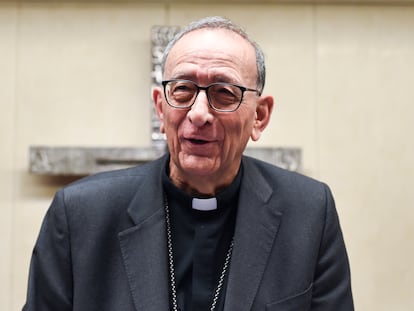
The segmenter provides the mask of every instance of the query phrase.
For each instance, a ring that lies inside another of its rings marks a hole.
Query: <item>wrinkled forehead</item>
[[[247,71],[251,75],[256,77],[256,57],[254,48],[252,44],[240,35],[228,29],[216,28],[205,28],[192,31],[180,38],[172,48],[166,60],[165,69],[165,74],[169,76],[176,66],[183,66],[183,64],[193,64],[207,67],[214,66],[220,63],[230,65],[233,69]]]

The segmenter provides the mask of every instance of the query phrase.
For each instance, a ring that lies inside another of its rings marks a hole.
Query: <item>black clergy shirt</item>
[[[192,208],[192,197],[175,186],[168,177],[167,172],[163,173],[163,184],[166,194],[170,212],[174,264],[178,307],[182,311],[199,311],[210,310],[214,296],[230,245],[234,232],[238,201],[238,195],[242,173],[242,169],[240,169],[235,179],[231,185],[216,196],[218,209],[209,211],[201,211]],[[227,278],[229,270],[227,270],[224,282],[215,311],[223,311],[226,290]]]

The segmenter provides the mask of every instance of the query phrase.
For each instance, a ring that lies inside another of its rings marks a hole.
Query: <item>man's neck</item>
[[[232,174],[228,174],[226,179],[220,176],[187,176],[182,174],[178,174],[178,172],[171,170],[169,176],[174,185],[191,196],[202,198],[206,198],[213,197],[218,193],[229,187],[237,175],[238,171],[237,171]]]

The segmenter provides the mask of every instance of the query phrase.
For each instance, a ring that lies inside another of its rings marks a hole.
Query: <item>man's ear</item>
[[[154,87],[152,93],[153,100],[156,112],[160,121],[160,131],[161,133],[165,133],[164,121],[163,108],[163,93],[161,88],[159,87]]]
[[[256,108],[256,118],[254,122],[252,131],[251,136],[252,141],[256,141],[260,138],[261,134],[267,126],[269,123],[274,104],[274,100],[272,96],[261,96],[263,97],[259,97]]]

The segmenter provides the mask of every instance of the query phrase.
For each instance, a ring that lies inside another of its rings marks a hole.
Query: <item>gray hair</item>
[[[217,16],[208,17],[192,22],[176,35],[167,45],[163,55],[161,66],[163,75],[164,74],[165,66],[166,61],[170,52],[173,47],[182,37],[190,32],[201,29],[226,29],[231,31],[239,35],[247,41],[254,47],[256,56],[257,75],[257,88],[260,94],[262,93],[265,83],[266,70],[265,68],[264,55],[262,50],[258,44],[252,40],[242,28],[231,21],[225,18]]]

